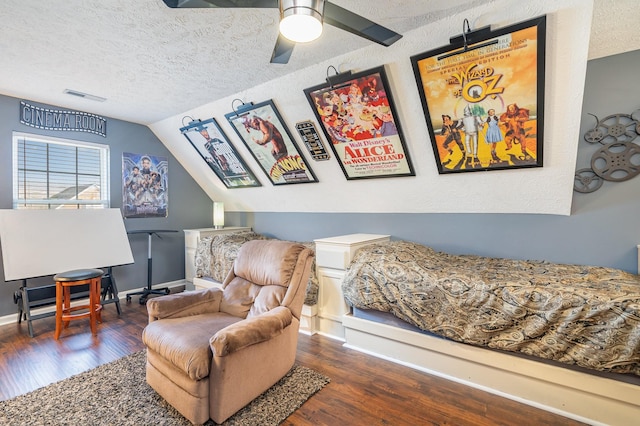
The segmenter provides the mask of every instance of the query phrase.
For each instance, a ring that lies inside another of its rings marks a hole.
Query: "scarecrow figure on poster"
[[[442,115],[443,125],[440,133],[447,138],[444,141],[443,146],[448,152],[450,155],[454,153],[450,145],[453,141],[457,145],[460,151],[464,154],[465,150],[461,140],[461,135],[458,126],[459,124],[457,120],[453,121],[450,115]]]
[[[168,165],[167,157],[158,157],[146,155],[123,153],[123,214],[125,218],[162,217],[167,217],[167,201]]]

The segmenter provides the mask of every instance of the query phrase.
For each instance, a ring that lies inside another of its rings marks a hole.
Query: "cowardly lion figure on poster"
[[[443,166],[450,169],[466,169],[535,164],[537,155],[536,148],[537,140],[535,118],[531,117],[528,109],[519,107],[517,103],[512,103],[505,106],[501,112],[497,113],[495,108],[489,108],[486,112],[482,104],[468,104],[464,106],[461,118],[453,118],[447,114],[441,115],[442,123],[440,131],[435,134],[442,161]]]

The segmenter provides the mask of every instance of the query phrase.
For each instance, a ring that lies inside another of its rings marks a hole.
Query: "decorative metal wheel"
[[[593,172],[603,179],[608,181],[619,182],[628,180],[634,177],[640,173],[640,146],[631,142],[615,142],[606,145],[597,150],[592,156],[591,165]]]
[[[637,128],[639,123],[637,118],[633,118],[632,115],[624,114],[616,114],[608,116],[600,121],[597,116],[590,114],[596,118],[597,122],[596,126],[592,129],[586,132],[584,136],[585,140],[590,143],[599,143],[604,144],[616,142],[629,142],[635,139],[638,135]]]
[[[604,181],[601,177],[596,174],[592,169],[584,168],[576,171],[575,176],[574,187],[574,191],[582,193],[590,193],[595,191],[599,189],[602,185]]]
[[[640,109],[636,110],[631,114],[632,119],[633,119],[637,122],[636,126],[636,130],[635,130],[638,135],[640,135]]]

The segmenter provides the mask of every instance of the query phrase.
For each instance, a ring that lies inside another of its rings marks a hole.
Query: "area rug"
[[[0,424],[9,426],[60,425],[76,426],[80,424],[93,426],[104,425],[124,426],[155,425],[192,425],[189,421],[163,400],[145,381],[145,352],[142,351],[12,399],[0,402]],[[305,402],[310,397],[325,386],[330,380],[318,372],[296,364],[289,373],[272,387],[225,422],[224,426],[241,425],[278,425]],[[211,420],[205,425],[216,425]]]

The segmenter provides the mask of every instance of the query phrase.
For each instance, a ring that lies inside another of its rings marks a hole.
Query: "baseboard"
[[[347,315],[343,319],[345,330],[345,346],[444,378],[592,425],[624,425],[635,424],[640,418],[640,386],[622,381],[605,378],[558,366],[472,346]]]
[[[164,288],[169,288],[171,293],[184,291],[188,283],[184,280],[173,281],[154,285],[151,287],[155,289]],[[17,311],[13,314],[7,315],[0,317],[0,326],[18,323],[18,312]],[[32,315],[38,315],[38,314],[55,312],[55,305],[51,305],[30,310]],[[142,291],[144,287],[118,292],[118,297],[120,301],[125,302],[127,294]],[[87,299],[79,299],[72,302],[71,305],[73,306],[87,303]]]

